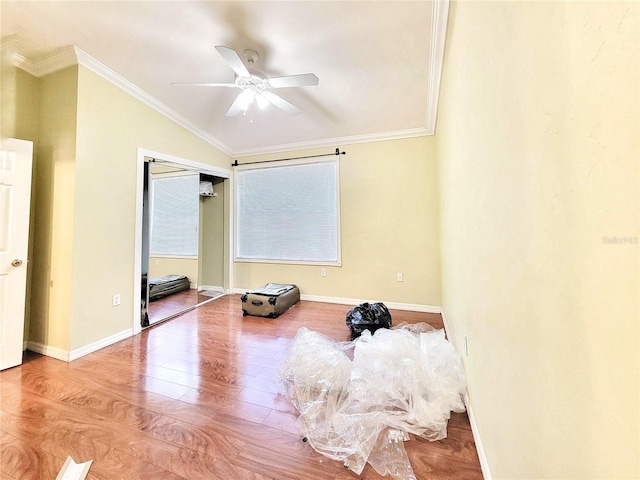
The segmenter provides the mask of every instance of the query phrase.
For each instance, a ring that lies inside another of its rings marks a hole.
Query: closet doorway
[[[230,214],[231,192],[230,171],[159,153],[140,150],[138,155],[139,193],[137,220],[139,259],[136,270],[136,286],[139,290],[141,303],[133,333],[185,312],[227,293],[230,289],[230,263],[229,246],[231,242]]]

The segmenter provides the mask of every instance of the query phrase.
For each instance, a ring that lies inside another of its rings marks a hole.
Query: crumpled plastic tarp
[[[425,323],[420,323],[377,330],[373,336],[368,330],[352,342],[337,342],[304,327],[300,328],[278,372],[278,383],[300,414],[297,420],[298,427],[314,449],[327,457],[341,461],[356,474],[360,474],[367,462],[382,476],[389,475],[398,480],[414,480],[415,476],[403,444],[413,434],[432,441],[445,438],[450,411],[463,412],[465,408],[462,397],[465,387],[465,377],[461,361],[453,345],[447,341],[443,330],[437,330]]]

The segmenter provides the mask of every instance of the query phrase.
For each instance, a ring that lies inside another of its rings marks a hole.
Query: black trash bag
[[[364,303],[355,307],[346,314],[346,324],[351,333],[351,340],[358,338],[364,330],[369,330],[372,334],[377,330],[381,328],[390,328],[392,325],[392,318],[386,306],[380,302],[374,303]]]

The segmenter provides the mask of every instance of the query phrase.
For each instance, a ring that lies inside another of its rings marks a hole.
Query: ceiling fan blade
[[[318,85],[319,81],[318,77],[314,74],[310,73],[306,73],[308,74],[303,74],[279,77],[271,78],[268,79],[268,83],[274,88],[298,87],[303,86],[313,86]]]
[[[231,68],[238,76],[243,77],[249,77],[250,74],[246,67],[237,53],[233,50],[227,47],[223,46],[215,46],[215,48],[225,60]]]
[[[231,88],[238,87],[236,84],[232,83],[218,83],[196,82],[189,82],[187,83],[171,83],[171,85],[180,86],[196,86],[219,87],[227,87]]]
[[[240,106],[241,102],[241,99],[242,91],[236,98],[230,107],[226,114],[226,116],[236,116],[239,114],[244,111]]]
[[[268,91],[263,91],[262,94],[269,102],[289,114],[295,115],[301,112],[299,108],[287,101],[281,97]]]

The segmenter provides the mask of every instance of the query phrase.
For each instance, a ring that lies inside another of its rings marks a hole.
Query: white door
[[[0,370],[18,365],[22,363],[27,261],[33,144],[26,140],[6,139],[2,143],[0,151]]]

